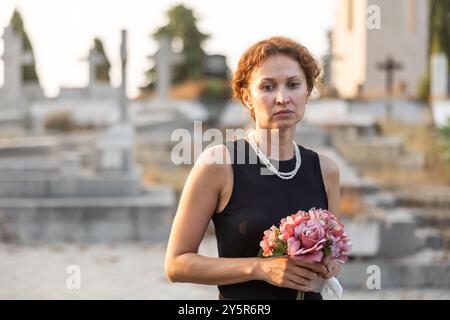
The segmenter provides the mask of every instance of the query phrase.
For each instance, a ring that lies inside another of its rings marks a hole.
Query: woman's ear
[[[242,89],[242,100],[244,103],[246,108],[251,111],[253,108],[251,96],[248,90],[246,89]]]

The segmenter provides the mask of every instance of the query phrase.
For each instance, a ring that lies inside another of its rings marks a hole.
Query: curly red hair
[[[233,97],[238,100],[242,101],[244,104],[243,97],[244,90],[248,89],[251,76],[253,71],[270,57],[279,54],[290,57],[299,63],[306,77],[308,92],[309,94],[313,90],[314,86],[318,84],[318,80],[321,70],[319,64],[312,56],[307,48],[291,39],[284,37],[276,36],[258,42],[249,47],[240,58],[236,72],[234,74],[232,81]]]

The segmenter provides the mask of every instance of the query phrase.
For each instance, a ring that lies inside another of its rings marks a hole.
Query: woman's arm
[[[333,214],[338,215],[339,213],[340,191],[340,178],[339,169],[337,165],[330,159],[322,155],[319,155],[321,169],[322,175],[324,182],[328,200],[328,210],[332,212]]]
[[[216,210],[225,180],[227,171],[231,169],[229,155],[225,145],[221,145],[206,149],[198,159],[189,175],[183,190],[173,224],[166,254],[165,271],[169,280],[175,282],[188,282],[221,285],[248,281],[254,278],[256,266],[256,259],[232,259],[204,257],[198,254],[198,249],[212,216]],[[222,161],[213,162],[216,156]]]
[[[186,182],[172,227],[171,233],[166,254],[165,271],[167,278],[172,282],[187,282],[214,285],[224,285],[244,282],[252,280],[259,280],[266,281],[274,285],[306,291],[310,290],[311,280],[317,278],[317,273],[323,272],[324,268],[321,264],[309,264],[296,262],[286,257],[268,258],[214,258],[198,255],[198,249],[210,220],[216,209],[224,184],[227,174],[226,170],[231,170],[229,153],[226,147],[222,145],[206,149],[195,164]],[[216,155],[227,162],[211,163],[210,159],[215,159]]]
[[[333,214],[338,215],[339,213],[340,191],[340,178],[339,169],[337,165],[330,159],[322,155],[319,155],[321,170],[324,182],[328,200],[328,208]],[[330,278],[338,275],[340,271],[339,265],[336,261],[326,262],[331,270],[322,275],[325,278]]]

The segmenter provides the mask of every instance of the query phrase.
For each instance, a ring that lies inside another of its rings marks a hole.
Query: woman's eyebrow
[[[268,81],[272,81],[276,80],[274,78],[266,77],[262,79],[261,78],[261,82]],[[291,76],[287,78],[288,82],[290,80],[296,79],[300,79],[300,76],[296,75],[292,76]]]

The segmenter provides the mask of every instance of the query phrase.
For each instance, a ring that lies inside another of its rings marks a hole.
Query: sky
[[[166,12],[170,7],[181,3],[194,10],[199,30],[211,36],[202,46],[208,54],[221,54],[226,56],[228,65],[233,72],[236,68],[239,58],[246,48],[255,42],[270,36],[281,35],[290,37],[306,45],[318,59],[328,50],[326,31],[334,26],[338,0],[230,0],[226,1],[209,0],[27,0],[0,0],[0,36],[11,19],[14,8],[19,10],[24,20],[25,27],[33,46],[38,74],[46,96],[53,97],[57,95],[60,87],[80,87],[88,84],[88,66],[85,60],[92,45],[94,37],[99,37],[103,42],[106,53],[112,65],[110,74],[112,85],[117,87],[120,83],[120,29],[128,29],[128,77],[127,92],[130,99],[138,95],[138,88],[145,82],[144,73],[149,65],[148,57],[155,53],[157,44],[150,35],[161,26],[167,23]],[[0,87],[3,83],[3,62],[0,61]],[[3,52],[3,40],[0,38],[0,56]]]

